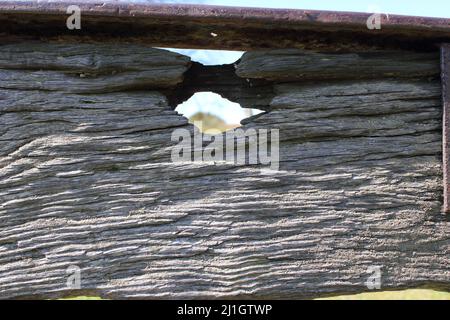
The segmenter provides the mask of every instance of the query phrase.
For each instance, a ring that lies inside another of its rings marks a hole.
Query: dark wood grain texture
[[[172,163],[170,156],[174,144],[170,137],[175,128],[192,129],[185,118],[173,111],[158,87],[152,61],[165,61],[177,71],[164,84],[181,82],[187,59],[161,51],[135,47],[131,56],[150,57],[148,61],[130,63],[137,72],[152,70],[145,79],[133,79],[133,86],[110,93],[110,82],[88,77],[66,82],[59,76],[93,69],[83,48],[79,46],[70,63],[59,64],[52,59],[44,63],[36,49],[7,56],[12,47],[0,47],[1,74],[0,97],[0,298],[53,298],[70,295],[97,295],[107,298],[195,298],[308,298],[367,291],[368,267],[380,266],[382,290],[424,287],[450,291],[449,221],[442,213],[442,106],[440,78],[419,72],[414,78],[368,77],[362,80],[337,79],[333,81],[272,83],[273,97],[266,107],[267,113],[245,121],[244,128],[276,128],[280,130],[280,172],[265,172],[260,165],[237,165],[225,162],[209,163]],[[67,288],[67,268],[74,265],[81,269],[81,290]],[[96,61],[108,60],[117,50],[104,47],[96,53]],[[45,84],[37,86],[34,72],[37,64]],[[48,44],[41,49],[60,55],[59,47]],[[20,81],[14,76],[23,71]],[[111,61],[111,70],[119,67]],[[262,79],[266,71],[260,67]],[[411,70],[418,65],[411,61]],[[402,66],[407,70],[407,58]]]
[[[237,67],[236,73],[243,78],[262,79],[287,82],[288,81],[318,80],[349,79],[423,78],[438,76],[440,71],[439,62],[439,56],[438,52],[426,53],[420,53],[404,51],[390,51],[354,52],[337,54],[329,53],[314,53],[297,49],[266,50],[247,52],[242,58]]]

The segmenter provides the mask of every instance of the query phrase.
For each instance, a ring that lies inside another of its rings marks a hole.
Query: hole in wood
[[[241,126],[241,121],[249,117],[259,114],[264,111],[256,109],[242,108],[240,104],[228,100],[213,92],[197,92],[186,101],[178,105],[175,110],[189,119],[189,122],[197,127],[202,132],[209,134],[218,134]]]

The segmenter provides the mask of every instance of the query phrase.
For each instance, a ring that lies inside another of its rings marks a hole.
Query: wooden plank
[[[443,44],[441,47],[441,74],[442,88],[443,110],[443,176],[444,200],[443,211],[448,214],[450,211],[450,145],[450,44]]]
[[[302,83],[274,84],[274,97],[267,107],[268,113],[247,121],[244,128],[278,128],[280,132],[280,171],[276,174],[261,174],[261,165],[238,165],[227,163],[172,163],[170,156],[175,143],[170,138],[175,129],[192,129],[185,119],[170,108],[164,95],[155,90],[88,94],[69,94],[65,91],[0,89],[0,298],[54,298],[69,295],[97,295],[107,298],[307,298],[367,291],[368,268],[381,266],[381,290],[391,290],[423,286],[440,290],[450,290],[449,222],[442,212],[441,131],[441,87],[438,79],[413,79],[321,82],[307,85]],[[70,266],[80,267],[81,288],[71,288],[66,285]]]
[[[297,49],[271,50],[254,51],[245,53],[237,65],[236,72],[240,77],[254,79],[263,79],[282,82],[294,82],[299,81],[345,79],[349,80],[356,79],[415,78],[438,77],[440,72],[439,61],[439,56],[438,52],[426,53],[420,53],[408,51],[390,51],[355,52],[342,54],[324,53],[313,53]]]
[[[242,50],[274,48],[297,48],[322,51],[337,51],[346,52],[363,48],[367,49],[382,48],[401,48],[427,51],[435,49],[436,44],[450,39],[449,19],[405,16],[389,14],[381,16],[382,33],[367,29],[367,22],[373,13],[335,12],[328,11],[218,6],[179,4],[156,4],[151,1],[112,1],[100,2],[93,0],[23,1],[0,1],[0,25],[5,26],[3,35],[5,40],[11,40],[15,37],[39,39],[97,41],[101,42],[115,40],[150,44],[156,47],[167,47]],[[71,5],[78,5],[82,15],[81,30],[69,30],[66,25],[67,9]]]
[[[183,81],[183,75],[188,69],[190,65],[190,58],[179,54],[145,46],[112,44],[86,44],[81,46],[76,44],[68,44],[23,43],[19,44],[0,46],[0,88],[27,90],[65,91],[67,92],[82,93],[113,92],[130,90],[174,87]]]

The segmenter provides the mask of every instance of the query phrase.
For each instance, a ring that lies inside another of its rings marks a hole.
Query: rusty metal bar
[[[446,213],[450,213],[450,140],[450,43],[441,45],[441,70],[442,86],[443,108],[443,173],[444,195],[444,202],[443,211]]]

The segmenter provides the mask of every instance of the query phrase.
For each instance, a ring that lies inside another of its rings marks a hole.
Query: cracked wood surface
[[[84,92],[84,88],[99,87],[96,77],[78,78],[66,86],[36,87],[33,73],[37,68],[50,84],[56,71],[60,74],[87,72],[97,73],[97,63],[92,64],[91,48],[78,45],[69,65],[50,58],[45,64],[39,51],[17,51],[11,56],[9,46],[0,47],[1,73],[13,79],[18,71],[23,71],[20,81],[0,81],[0,298],[55,297],[90,294],[110,298],[305,298],[367,291],[368,266],[381,266],[383,290],[423,286],[443,290],[450,290],[448,218],[441,214],[442,200],[441,126],[442,105],[439,79],[427,75],[410,79],[372,78],[356,81],[338,81],[273,83],[274,97],[267,107],[268,113],[246,120],[244,128],[280,128],[280,172],[263,172],[260,165],[236,165],[228,163],[171,163],[171,134],[175,128],[192,129],[185,118],[172,111],[156,82],[137,83],[138,90],[114,92]],[[134,47],[131,54],[150,57],[147,63],[134,62],[138,73],[153,69],[152,59],[166,62],[179,72],[171,74],[170,85],[181,82],[188,59],[159,50]],[[81,268],[81,290],[66,288],[67,268],[73,264]],[[117,47],[98,49],[94,61],[109,60],[117,51]],[[47,44],[41,47],[57,56],[66,52],[56,45]],[[126,47],[122,47],[123,56],[114,61],[126,60]]]
[[[25,43],[12,45],[3,45],[0,54],[0,88],[27,90],[62,91],[80,93],[102,93],[145,88],[166,88],[173,87],[182,82],[182,75],[188,68],[190,64],[190,58],[171,52],[148,48],[129,44],[89,44],[79,45],[53,44],[49,46],[44,43]]]

